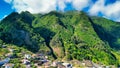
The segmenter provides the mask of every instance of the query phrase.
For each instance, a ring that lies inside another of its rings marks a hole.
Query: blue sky
[[[10,5],[2,0],[0,0],[0,19],[1,19],[6,15],[10,14],[13,10],[12,10]]]
[[[84,11],[88,13],[90,15],[95,16],[99,16],[107,18],[115,21],[119,21],[120,23],[120,0],[0,0],[0,20],[4,18],[6,16],[10,14],[10,13],[15,11],[20,13],[20,12],[24,11],[28,11],[32,13],[47,13],[54,10],[61,11],[66,12],[64,11],[73,10]]]

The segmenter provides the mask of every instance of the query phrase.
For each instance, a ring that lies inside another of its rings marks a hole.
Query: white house
[[[13,53],[14,51],[14,49],[9,48],[8,50]]]
[[[29,59],[31,58],[31,55],[29,54],[25,54],[24,58]]]
[[[24,59],[22,60],[23,64],[27,64],[26,65],[30,64],[30,61],[26,59]]]
[[[68,63],[63,63],[63,65],[67,68],[72,68],[72,64]]]
[[[55,66],[53,67],[57,66],[57,62],[54,61],[51,65],[51,66]]]
[[[106,68],[110,68],[110,66],[106,66]]]

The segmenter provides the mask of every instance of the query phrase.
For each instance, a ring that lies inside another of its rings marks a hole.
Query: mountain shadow
[[[51,51],[52,56],[56,59],[57,59],[56,55],[55,55],[53,50],[51,46],[50,45],[50,41],[53,37],[55,34],[55,32],[54,32],[49,29],[42,27],[38,27],[40,28],[35,28],[35,32],[40,34],[45,40],[46,44]]]
[[[110,33],[117,32],[117,31],[118,30],[114,29],[110,32],[106,31],[103,27],[97,24],[96,24],[89,18],[90,21],[93,26],[94,29],[97,34],[101,40],[102,40],[109,43],[110,47],[117,49],[119,49],[119,47],[120,49],[119,44],[114,43],[116,42],[118,38],[112,34]],[[119,27],[119,29],[120,29],[120,28]],[[120,37],[119,36],[119,38],[120,38]]]

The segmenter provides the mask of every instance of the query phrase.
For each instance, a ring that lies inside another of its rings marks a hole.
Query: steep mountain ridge
[[[107,41],[112,48],[119,50],[120,48],[120,39],[119,41],[120,37],[119,33],[120,35],[120,29],[119,31],[120,27],[120,23],[105,19],[105,18],[96,17],[92,17],[93,22],[94,20],[94,24],[96,27],[95,26],[96,31],[101,39],[104,41]]]
[[[117,55],[116,57],[116,52],[113,48],[119,47],[119,34],[118,34],[114,31],[112,32],[111,24],[113,26],[115,26],[114,30],[117,28],[119,28],[120,24],[113,24],[117,22],[110,21],[106,19],[104,21],[100,19],[104,19],[102,18],[92,17],[88,17],[88,16],[86,13],[77,11],[73,11],[65,12],[65,13],[53,11],[49,13],[45,14],[32,14],[26,11],[19,14],[15,12],[11,14],[1,21],[0,26],[0,39],[4,42],[8,44],[14,44],[21,47],[24,47],[33,52],[45,52],[46,54],[53,55],[51,56],[55,58],[53,59],[75,60],[74,59],[80,60],[84,60],[84,59],[88,60],[92,60],[93,62],[105,64],[107,65],[110,64],[114,65],[119,63],[118,60],[119,60]],[[118,40],[115,46],[114,45],[114,38],[117,38]],[[101,22],[105,22],[106,24],[105,24]],[[109,24],[107,24],[108,21]]]

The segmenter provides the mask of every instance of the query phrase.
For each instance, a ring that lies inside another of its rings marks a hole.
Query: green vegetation
[[[43,15],[41,14],[32,14],[28,12],[23,12],[19,14],[15,12],[12,13],[7,17],[3,20],[1,21],[0,26],[0,43],[3,44],[3,43],[15,45],[19,47],[22,47],[32,52],[42,52],[48,55],[50,55],[55,59],[74,60],[74,59],[81,60],[91,60],[96,63],[100,64],[109,65],[118,65],[120,62],[120,61],[117,60],[120,60],[120,54],[118,53],[117,53],[116,49],[120,49],[120,32],[119,27],[120,29],[120,24],[103,18],[95,17],[88,17],[88,15],[86,13],[77,11],[71,11],[63,13],[59,12],[52,11],[52,12]],[[4,53],[5,52],[0,52],[0,54]],[[19,59],[14,59],[16,60],[12,62],[14,62]]]
[[[120,49],[120,23],[115,22],[110,20],[104,19],[106,18],[92,17],[93,22],[95,27],[96,32],[103,41],[107,41],[109,43],[110,47],[111,47],[118,50]]]

